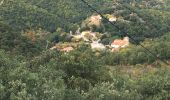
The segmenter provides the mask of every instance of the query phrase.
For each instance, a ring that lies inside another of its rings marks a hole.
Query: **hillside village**
[[[101,38],[104,34],[97,32],[93,32],[90,27],[90,30],[87,30],[80,32],[80,29],[77,29],[76,33],[72,34],[74,33],[71,31],[70,32],[69,37],[71,37],[71,41],[68,43],[58,43],[54,45],[54,46],[49,49],[52,50],[57,50],[65,52],[68,52],[74,50],[77,46],[78,45],[81,43],[87,44],[90,45],[91,49],[94,50],[108,50],[112,52],[117,51],[118,51],[122,48],[124,48],[128,46],[129,46],[130,42],[129,44],[129,38],[127,37],[122,38],[124,39],[113,39],[110,44],[106,45],[102,44],[101,42]],[[86,19],[90,22],[88,24],[91,26],[94,26],[99,27],[101,25],[102,21],[102,17],[99,15],[93,15],[88,19]],[[115,16],[109,15],[108,20],[112,22],[116,22],[117,18]],[[74,43],[74,47],[73,45]]]

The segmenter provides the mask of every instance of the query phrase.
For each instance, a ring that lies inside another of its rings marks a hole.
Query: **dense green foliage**
[[[106,20],[102,20],[101,26],[93,29],[92,31],[100,32],[104,34],[101,40],[102,44],[109,44],[113,39],[126,36],[120,31],[125,31],[135,39],[138,43],[135,43],[131,40],[130,46],[117,52],[103,51],[94,51],[87,45],[82,43],[74,50],[68,53],[65,53],[55,50],[48,49],[53,46],[58,42],[62,43],[71,41],[69,33],[71,31],[74,33],[80,27],[80,31],[89,29],[87,20],[93,13],[79,0],[4,0],[4,2],[0,3],[0,100],[170,100],[170,66],[167,65],[160,61],[161,60],[169,63],[170,59],[170,13],[169,0],[85,0],[106,16],[107,14],[114,15],[119,19],[114,23],[119,29],[110,25]],[[161,59],[157,59],[138,44],[140,43]]]

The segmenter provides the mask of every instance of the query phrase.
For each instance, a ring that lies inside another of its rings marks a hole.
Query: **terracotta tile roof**
[[[60,50],[61,51],[65,52],[69,52],[75,49],[72,47],[66,47]]]
[[[117,45],[122,46],[126,44],[128,42],[120,40],[116,40],[112,42],[112,45]]]
[[[115,48],[124,47],[129,45],[129,41],[128,37],[125,37],[123,40],[119,39],[114,40],[111,45],[111,46]]]
[[[65,43],[63,44],[59,43],[54,46],[49,49],[52,50],[57,50],[63,52],[69,52],[73,50],[74,50],[75,46],[76,48],[78,44],[74,43]]]

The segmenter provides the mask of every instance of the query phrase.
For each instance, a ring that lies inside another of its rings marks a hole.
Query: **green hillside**
[[[89,9],[89,7],[79,0],[0,0],[0,100],[170,100],[170,16],[170,0],[84,0],[87,2],[104,16],[106,18],[103,18],[95,12]],[[107,20],[112,21],[113,25],[110,24]]]

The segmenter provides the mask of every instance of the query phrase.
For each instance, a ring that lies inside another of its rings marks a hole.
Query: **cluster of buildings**
[[[90,43],[91,49],[96,50],[107,50],[105,49],[112,51],[110,52],[118,51],[122,48],[124,48],[128,46],[129,46],[130,42],[129,44],[129,38],[127,37],[122,38],[124,39],[117,39],[113,40],[111,44],[107,45],[105,45],[101,43],[100,44],[100,40],[96,41],[92,41],[92,43]]]
[[[121,48],[125,48],[125,47],[129,46],[129,38],[127,37],[122,38],[124,39],[117,39],[113,40],[111,44],[109,45],[105,45],[101,43],[100,44],[100,39],[97,39],[96,33],[92,32],[91,33],[86,31],[87,32],[83,32],[82,33],[81,35],[73,35],[73,39],[75,39],[76,41],[76,38],[78,43],[80,41],[78,40],[83,40],[84,42],[85,43],[90,45],[92,50],[110,50],[112,52],[117,51]],[[53,50],[56,49],[63,52],[69,52],[73,50],[75,49],[73,48],[77,47],[70,44],[72,43],[67,43],[67,45],[63,46],[62,47],[60,43],[60,46],[56,44],[56,45],[49,49]],[[89,37],[86,36],[86,35],[88,33]],[[79,44],[77,43],[73,43],[77,45]],[[86,33],[86,34],[83,34],[85,33]]]
[[[129,46],[129,38],[127,37],[122,38],[124,39],[117,39],[113,40],[111,44],[109,45],[105,45],[101,43],[100,42],[100,37],[103,35],[97,32],[88,31],[84,31],[78,34],[73,35],[71,31],[70,33],[70,37],[71,35],[72,37],[73,42],[78,42],[82,41],[85,42],[85,43],[90,45],[92,50],[106,50],[106,49],[111,51],[112,52],[117,51],[121,48],[125,48],[125,47]],[[64,46],[62,47],[57,45],[49,49],[53,50],[56,49],[63,52],[69,52],[75,49],[74,48],[74,47],[70,45]],[[95,15],[90,17],[90,22],[97,25],[101,23],[100,22],[102,19],[103,18],[99,15]],[[116,21],[117,19],[116,17],[112,16],[107,19],[112,22]]]

